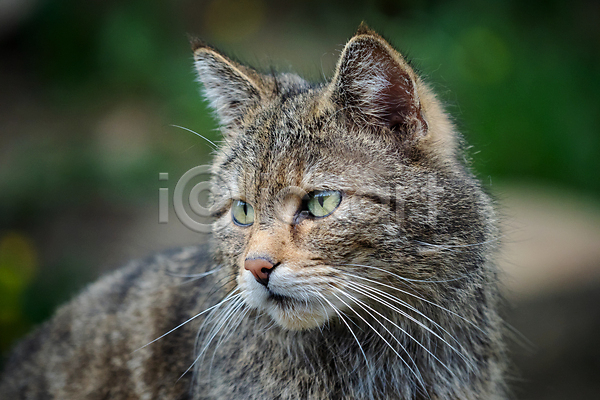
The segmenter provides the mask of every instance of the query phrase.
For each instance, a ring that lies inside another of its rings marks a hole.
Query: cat
[[[2,399],[505,399],[507,394],[503,324],[499,314],[499,273],[494,263],[499,234],[493,203],[463,161],[462,142],[440,101],[400,53],[376,33],[363,24],[344,47],[331,81],[314,85],[291,73],[262,74],[233,60],[203,42],[193,41],[194,63],[206,97],[220,123],[224,139],[212,163],[214,223],[209,244],[176,250],[132,263],[93,284],[17,346],[5,368],[0,390]]]

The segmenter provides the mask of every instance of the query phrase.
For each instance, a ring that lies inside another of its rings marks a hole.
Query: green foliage
[[[315,0],[293,3],[283,8],[273,1],[257,0],[237,0],[207,1],[200,7],[191,1],[166,2],[137,0],[129,2],[79,2],[72,0],[58,0],[45,3],[25,34],[35,51],[32,55],[39,73],[47,78],[47,84],[59,91],[70,90],[63,98],[78,100],[84,95],[90,107],[97,99],[123,95],[150,96],[164,104],[166,116],[178,116],[176,123],[189,122],[196,127],[208,125],[208,136],[213,128],[202,107],[192,80],[189,49],[183,35],[189,26],[226,47],[238,48],[246,60],[253,56],[244,47],[265,37],[295,38],[281,46],[294,47],[294,41],[312,40],[319,49],[328,37],[349,36],[361,20],[365,20],[407,52],[416,65],[438,86],[475,150],[474,165],[481,174],[502,179],[540,179],[600,194],[600,180],[594,178],[600,166],[599,104],[600,72],[597,67],[600,56],[600,29],[588,12],[593,14],[593,7],[588,2],[538,2],[454,0],[450,2],[418,1],[319,2]],[[307,64],[316,64],[319,60],[305,59]]]
[[[592,2],[459,0],[444,2],[432,0],[308,1],[285,4],[274,0],[161,1],[157,0],[107,1],[45,0],[16,34],[18,54],[22,54],[26,80],[34,83],[42,106],[32,106],[28,114],[44,120],[30,129],[21,120],[8,135],[6,157],[0,163],[0,351],[32,325],[46,318],[56,303],[69,297],[91,274],[86,271],[95,261],[85,254],[65,255],[50,262],[36,256],[43,244],[43,222],[68,210],[85,209],[94,203],[115,210],[156,199],[158,172],[181,172],[207,161],[209,148],[194,135],[168,126],[173,123],[192,129],[214,141],[220,140],[208,110],[198,94],[186,32],[195,33],[259,68],[263,54],[290,63],[296,71],[313,71],[313,77],[328,75],[336,54],[331,49],[339,48],[363,20],[387,37],[407,55],[445,101],[471,146],[474,169],[486,180],[540,180],[600,196],[600,80],[600,25]],[[133,121],[142,133],[135,137],[127,124]],[[139,105],[128,112],[129,104]]]

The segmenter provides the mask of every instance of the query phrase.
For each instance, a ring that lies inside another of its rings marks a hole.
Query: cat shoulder
[[[173,348],[193,348],[197,326],[183,326],[159,341],[153,341],[205,308],[204,300],[211,287],[205,283],[211,278],[205,275],[212,265],[205,247],[190,247],[171,251],[133,262],[113,272],[87,287],[80,294],[58,309],[53,318],[40,326],[17,345],[5,366],[0,384],[0,397],[14,399],[46,399],[51,394],[55,398],[101,398],[118,393],[154,393],[159,397],[177,398],[189,389],[189,381],[178,378],[193,362],[191,354],[174,352]],[[143,369],[139,366],[154,364],[154,368]],[[195,276],[203,276],[203,286]]]

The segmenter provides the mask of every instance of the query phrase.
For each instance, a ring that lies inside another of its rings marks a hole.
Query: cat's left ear
[[[383,38],[362,24],[358,32],[346,45],[338,62],[336,72],[331,84],[331,98],[358,126],[386,128],[412,136],[423,136],[427,131],[427,125],[418,91],[419,80],[414,71],[399,53]]]
[[[237,63],[209,46],[201,42],[192,42],[195,66],[198,74],[198,79],[203,86],[205,96],[219,118],[222,125],[227,126],[232,124],[241,119],[246,111],[253,106],[259,104],[266,92],[267,78],[250,68]]]

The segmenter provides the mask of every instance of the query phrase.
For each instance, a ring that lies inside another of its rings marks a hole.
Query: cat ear
[[[222,125],[229,125],[240,119],[246,110],[259,102],[264,94],[263,88],[265,83],[263,77],[252,69],[238,64],[204,43],[198,42],[193,42],[194,60],[199,82],[203,85],[205,96],[217,114]]]
[[[356,123],[362,126],[373,126],[384,127],[407,134],[417,135],[426,133],[427,125],[422,109],[417,88],[418,78],[412,69],[399,53],[381,37],[362,24],[356,35],[347,43],[338,62],[335,75],[332,81],[332,99]]]

